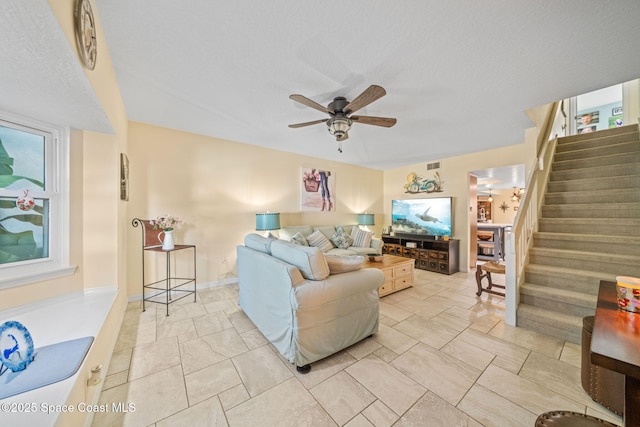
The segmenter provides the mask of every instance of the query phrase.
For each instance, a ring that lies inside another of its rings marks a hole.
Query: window
[[[68,266],[68,132],[64,129],[13,116],[0,112],[0,288],[10,287],[72,273],[74,268]]]

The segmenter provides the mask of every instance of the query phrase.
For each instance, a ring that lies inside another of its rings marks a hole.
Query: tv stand
[[[382,235],[383,244],[383,253],[416,259],[415,268],[451,275],[459,271],[459,240],[455,239],[443,240],[436,240],[434,236],[419,236],[408,234],[396,234],[395,236],[387,235]]]

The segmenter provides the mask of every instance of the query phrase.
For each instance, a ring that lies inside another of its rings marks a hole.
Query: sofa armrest
[[[316,281],[306,280],[293,287],[292,299],[291,303],[293,308],[299,308],[307,306],[322,306],[333,301],[342,301],[353,295],[361,293],[366,293],[373,290],[377,290],[384,282],[384,274],[380,269],[374,268],[364,268],[359,270],[346,273],[331,275],[324,280]]]
[[[382,240],[383,239],[372,238],[370,246],[371,248],[375,249],[378,255],[381,255],[384,243]]]

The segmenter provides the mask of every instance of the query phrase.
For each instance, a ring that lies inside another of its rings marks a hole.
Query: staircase
[[[559,139],[538,224],[538,231],[533,234],[533,246],[529,251],[529,259],[525,269],[525,282],[520,288],[520,303],[517,313],[517,326],[537,331],[579,344],[581,340],[582,317],[594,314],[600,280],[613,280],[619,275],[640,277],[640,137],[637,125],[633,125]]]

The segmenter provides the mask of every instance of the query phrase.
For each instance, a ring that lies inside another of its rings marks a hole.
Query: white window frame
[[[46,192],[49,199],[49,213],[48,256],[44,258],[23,261],[7,264],[0,264],[0,290],[42,281],[73,274],[77,267],[69,265],[69,166],[70,144],[69,129],[20,116],[0,110],[0,124],[45,136],[45,172]],[[0,189],[0,195],[13,197],[14,191]],[[36,198],[41,197],[44,193],[31,191],[30,195]]]

